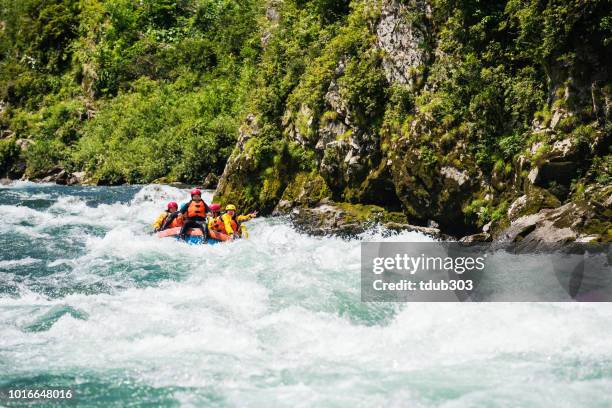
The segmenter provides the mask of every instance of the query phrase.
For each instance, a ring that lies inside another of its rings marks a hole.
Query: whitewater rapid
[[[194,246],[149,235],[150,224],[169,201],[185,202],[189,190],[168,186],[90,187],[65,187],[18,182],[0,189],[0,387],[64,386],[73,388],[83,406],[177,406],[409,406],[413,407],[540,406],[612,406],[612,308],[611,304],[567,303],[457,303],[381,304],[360,302],[360,241],[426,241],[430,239],[415,232],[391,236],[377,229],[352,240],[304,236],[282,218],[258,218],[249,223],[250,239],[211,246]],[[210,203],[210,191],[203,197]]]

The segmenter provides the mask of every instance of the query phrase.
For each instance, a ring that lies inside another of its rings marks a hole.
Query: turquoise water
[[[360,240],[425,241],[429,239],[413,232],[387,238],[377,230],[354,240],[309,237],[294,231],[284,219],[260,218],[250,222],[251,239],[217,246],[193,246],[147,235],[148,225],[168,201],[184,201],[189,191],[167,186],[73,187],[19,183],[0,189],[0,389],[71,387],[77,396],[72,406],[305,406],[369,407],[374,406],[447,407],[582,406],[605,407],[612,406],[612,304],[565,303],[371,304],[359,302]],[[21,406],[0,399],[0,406]]]

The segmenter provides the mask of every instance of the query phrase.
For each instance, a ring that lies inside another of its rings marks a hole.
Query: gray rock
[[[578,167],[578,163],[574,161],[549,161],[551,160],[545,162],[538,167],[534,167],[530,172],[527,178],[531,185],[542,187],[548,187],[553,182],[567,187],[575,176]]]
[[[413,232],[417,232],[436,238],[447,239],[452,238],[442,234],[439,228],[435,227],[431,227],[419,226],[406,223],[387,222],[382,224],[382,226],[390,230],[398,232],[406,231]]]
[[[323,204],[313,208],[298,208],[294,209],[291,215],[291,219],[294,225],[299,229],[313,235],[337,235],[350,236],[359,234],[365,231],[368,226],[353,220],[346,219],[346,212],[336,206],[328,204]]]
[[[452,180],[456,182],[458,186],[462,186],[464,184],[468,181],[469,177],[465,171],[461,171],[453,167],[445,166],[440,169],[440,173],[446,178]]]
[[[461,242],[466,243],[485,242],[490,242],[492,241],[492,237],[489,233],[483,232],[481,233],[475,234],[463,237],[458,241]]]
[[[24,139],[20,138],[21,139],[17,139],[15,142],[16,145],[19,146],[22,151],[25,151],[32,145],[36,143],[32,140],[28,139]]]
[[[61,170],[55,177],[54,181],[58,184],[62,185],[66,185],[67,184],[70,177],[71,177],[69,173],[65,170]]]
[[[532,185],[537,185],[539,182],[539,173],[540,169],[537,167],[535,167],[531,169],[527,177],[527,178]]]
[[[593,217],[597,217],[595,208],[589,205],[570,202],[558,208],[552,209],[544,209],[535,214],[523,216],[511,222],[510,226],[504,230],[495,238],[495,242],[506,243],[516,243],[519,250],[528,251],[543,249],[556,249],[575,241],[581,242],[586,239],[590,242],[602,238],[597,234],[582,232]]]
[[[71,174],[66,183],[68,185],[79,185],[84,183],[86,174],[86,173],[82,171],[80,172],[75,172]]]
[[[292,201],[288,200],[280,200],[274,209],[272,213],[273,216],[283,215],[287,214],[292,210],[293,206],[293,205]]]
[[[491,221],[487,223],[482,227],[482,231],[485,233],[489,233],[491,230],[492,225],[492,221]]]
[[[609,209],[612,208],[612,194],[610,194],[607,198],[604,203],[604,206]]]
[[[376,43],[379,48],[384,51],[383,66],[387,80],[391,83],[396,83],[414,85],[419,67],[425,64],[428,58],[427,52],[423,45],[427,32],[427,26],[418,23],[414,19],[408,20],[407,13],[420,13],[425,21],[431,12],[428,2],[421,0],[410,0],[407,5],[403,4],[396,0],[384,0],[382,7],[380,21],[376,30]]]
[[[527,195],[522,195],[513,202],[510,206],[507,212],[508,219],[512,220],[517,218],[520,213],[523,212],[526,207],[527,201]]]
[[[565,114],[564,112],[558,109],[553,112],[553,113],[550,124],[550,128],[553,129],[555,128]]]
[[[350,124],[351,118],[351,114],[346,103],[340,94],[339,86],[337,80],[344,74],[345,66],[345,61],[341,59],[335,69],[334,77],[330,83],[328,90],[324,98],[326,102],[332,110],[337,112],[344,120],[347,125]]]
[[[553,145],[551,154],[556,157],[562,157],[567,158],[574,149],[575,151],[575,144],[571,139],[567,138],[560,141],[556,141]]]
[[[366,206],[354,209],[349,205],[346,210],[327,198],[321,201],[316,207],[310,208],[299,207],[292,210],[291,219],[294,225],[300,230],[313,235],[336,235],[348,237],[357,235],[377,225],[381,226],[392,232],[411,231],[417,232],[440,239],[448,239],[449,237],[441,234],[438,228],[418,226],[412,225],[406,222],[388,220],[388,213],[378,206]],[[369,215],[364,218],[363,209],[368,207]]]
[[[65,184],[65,182],[68,178],[68,174],[62,167],[57,166],[50,169],[46,172],[42,178],[35,180],[45,183],[51,183],[56,182],[59,184]]]

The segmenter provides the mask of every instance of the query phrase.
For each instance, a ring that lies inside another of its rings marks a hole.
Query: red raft
[[[199,244],[203,243],[202,238],[202,230],[195,228],[197,229],[187,229],[187,242],[194,244]],[[215,231],[209,229],[209,238],[207,243],[214,243],[226,241],[233,239],[228,235]],[[177,228],[172,228],[156,233],[156,236],[160,238],[169,237],[174,237],[178,238],[181,228],[182,227],[175,227]]]

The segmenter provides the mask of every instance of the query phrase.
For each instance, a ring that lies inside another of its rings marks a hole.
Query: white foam
[[[0,260],[0,269],[12,269],[17,267],[30,265],[42,262],[43,261],[39,259],[35,259],[31,257],[26,257],[26,258],[11,260]]]
[[[69,373],[90,372],[102,377],[116,371],[133,373],[139,383],[159,387],[214,387],[231,405],[320,405],[461,406],[500,405],[511,395],[525,405],[538,405],[538,388],[546,389],[547,403],[569,401],[580,406],[586,395],[605,406],[604,390],[612,384],[608,372],[597,377],[597,362],[611,361],[612,307],[607,304],[540,304],[536,303],[452,304],[364,304],[359,301],[360,241],[429,241],[429,237],[413,232],[390,235],[384,230],[372,230],[353,240],[313,237],[298,233],[285,220],[260,218],[248,223],[251,239],[210,246],[190,246],[172,239],[159,239],[146,233],[148,225],[169,201],[185,202],[189,190],[166,186],[145,186],[127,203],[91,205],[81,198],[61,196],[47,211],[7,206],[3,221],[14,227],[45,235],[50,228],[71,224],[101,227],[103,234],[90,235],[77,228],[68,230],[62,238],[85,243],[81,254],[73,258],[62,253],[46,267],[65,265],[73,267],[36,281],[47,284],[105,284],[111,293],[76,293],[56,298],[37,294],[21,282],[18,297],[0,296],[0,371],[13,378],[24,373],[56,372]],[[85,321],[66,313],[47,330],[30,332],[20,329],[55,306],[67,305],[87,315]],[[15,268],[43,261],[28,257],[0,262],[0,267]],[[135,279],[159,272],[171,274],[169,278],[147,284]],[[187,405],[204,405],[193,393],[176,394]],[[36,227],[17,225],[21,220],[36,220]]]

